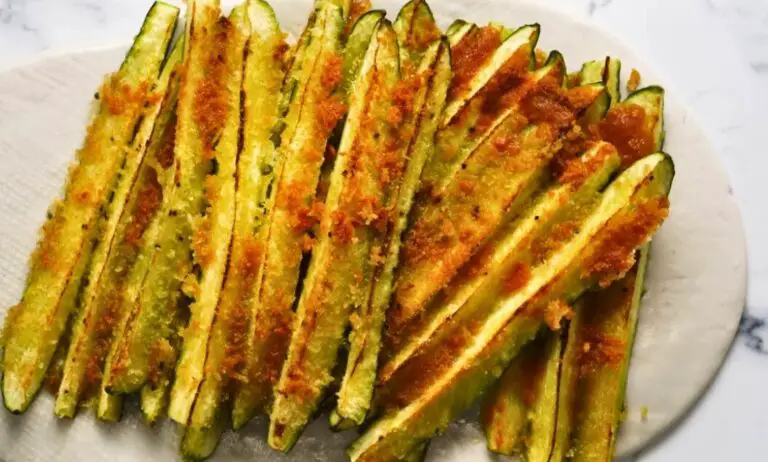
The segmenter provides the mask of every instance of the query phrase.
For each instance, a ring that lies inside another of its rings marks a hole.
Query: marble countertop
[[[675,430],[641,455],[640,460],[652,462],[689,460],[704,461],[764,461],[768,452],[768,395],[765,391],[768,380],[768,207],[765,203],[768,198],[768,128],[768,8],[767,0],[540,0],[576,15],[589,16],[636,48],[665,78],[665,86],[684,100],[692,109],[708,132],[732,176],[734,192],[742,211],[749,246],[750,278],[747,309],[742,321],[739,335],[721,373],[701,402]],[[59,52],[127,42],[133,35],[151,0],[0,0],[0,70],[27,62],[46,52]]]

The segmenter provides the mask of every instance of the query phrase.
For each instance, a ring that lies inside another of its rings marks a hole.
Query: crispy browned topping
[[[207,70],[205,78],[196,89],[194,97],[194,111],[193,118],[198,128],[203,145],[203,154],[208,158],[213,158],[215,142],[224,126],[229,108],[229,99],[227,89],[221,84],[226,81],[229,70],[227,59],[227,44],[231,41],[230,36],[235,33],[234,27],[226,17],[220,17],[216,25],[214,37],[206,42],[210,44],[210,49],[206,50]]]
[[[516,292],[525,286],[531,278],[531,266],[524,262],[517,262],[503,280],[503,287],[506,293],[509,294]]]
[[[157,174],[153,168],[148,168],[145,173],[146,177],[145,180],[137,194],[137,198],[131,213],[131,220],[126,229],[124,239],[125,243],[136,248],[140,246],[142,238],[150,222],[160,207],[163,197],[163,190],[157,179]]]
[[[164,338],[160,338],[155,340],[149,347],[148,358],[149,362],[148,367],[148,382],[153,388],[158,386],[164,374],[168,369],[173,367],[176,354],[174,349],[168,340]]]
[[[163,133],[160,141],[160,145],[155,154],[155,158],[163,169],[168,169],[174,164],[174,153],[176,134],[176,118],[175,113],[168,122],[168,124]]]
[[[598,247],[586,263],[584,271],[584,276],[597,278],[601,287],[606,288],[615,280],[631,269],[635,261],[635,250],[646,242],[655,230],[666,218],[669,212],[669,201],[667,197],[649,199],[639,205],[635,213],[626,215],[618,225],[607,230]]]
[[[582,377],[588,375],[597,371],[604,366],[613,367],[618,367],[623,361],[626,349],[624,341],[619,337],[602,332],[589,329],[585,329],[582,347],[579,357],[579,372]]]
[[[575,314],[570,306],[564,301],[560,299],[557,299],[550,302],[544,307],[543,316],[546,323],[551,330],[559,330],[561,327],[561,323],[564,318],[569,320],[572,319]]]
[[[432,18],[416,14],[412,16],[412,22],[409,26],[411,31],[408,35],[407,41],[405,45],[419,53],[424,52],[428,46],[436,40],[440,38],[441,34],[439,29]],[[423,0],[417,0],[413,2],[413,9],[414,13],[418,11],[423,3]]]
[[[199,224],[193,234],[192,241],[192,245],[195,261],[199,265],[204,268],[210,264],[214,257],[214,251],[211,245],[212,222],[210,217],[206,216],[201,219]]]
[[[476,73],[490,58],[501,43],[501,35],[499,29],[489,26],[472,30],[453,48],[452,57],[454,76],[451,84],[450,97],[454,98],[463,91]]]
[[[598,171],[605,162],[607,157],[611,156],[614,151],[611,146],[607,145],[601,147],[598,153],[585,161],[583,158],[575,158],[567,161],[558,179],[559,184],[569,184],[576,188],[580,187],[589,176]]]
[[[531,79],[528,69],[530,62],[530,46],[523,46],[514,53],[507,61],[493,76],[479,94],[482,101],[481,114],[476,127],[476,133],[482,133],[486,131],[494,120],[500,115],[502,111],[520,100],[530,86],[525,83]],[[524,126],[527,122],[521,114],[521,122]]]
[[[351,32],[355,24],[359,18],[372,8],[371,0],[351,0],[349,8],[349,14],[347,22],[345,28],[344,34],[348,36]]]
[[[599,125],[599,133],[602,138],[615,146],[622,158],[622,162],[625,167],[630,165],[641,158],[654,152],[655,144],[652,133],[645,126],[646,112],[643,107],[635,104],[622,104],[611,109]]]
[[[340,95],[335,95],[326,99],[319,105],[318,112],[318,127],[321,131],[322,136],[326,137],[326,136],[330,135],[338,123],[347,112],[347,106]]]
[[[107,76],[100,90],[99,95],[103,105],[111,114],[116,115],[124,113],[128,110],[136,108],[143,104],[148,96],[149,83],[143,82],[134,87],[126,83],[121,83],[119,74],[112,74]],[[157,101],[157,95],[153,95],[148,102],[152,103]]]
[[[627,89],[629,93],[636,91],[640,84],[641,78],[639,71],[635,67],[631,71],[629,79],[627,83]]]

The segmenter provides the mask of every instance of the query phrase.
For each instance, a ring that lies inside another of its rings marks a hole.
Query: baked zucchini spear
[[[571,161],[570,166],[556,182],[537,195],[530,207],[523,211],[520,216],[501,229],[485,247],[472,258],[447,288],[441,291],[427,306],[422,316],[414,321],[401,332],[399,337],[405,339],[401,344],[393,344],[395,348],[379,372],[379,380],[385,384],[397,370],[424,347],[441,327],[463,308],[472,297],[482,296],[492,288],[495,280],[517,267],[539,263],[553,247],[560,244],[578,224],[620,165],[620,160],[614,148],[606,143],[598,143],[580,157]],[[550,234],[557,234],[560,239],[551,239]]]
[[[155,169],[158,165],[157,153],[166,148],[159,139],[174,111],[178,84],[178,66],[182,57],[182,47],[177,45],[169,57],[158,80],[153,86],[153,97],[138,127],[137,134],[125,156],[124,165],[119,172],[112,197],[112,212],[104,226],[105,234],[114,236],[110,241],[103,240],[94,250],[87,278],[88,282],[82,290],[66,359],[63,366],[61,383],[57,394],[55,413],[58,417],[74,417],[79,402],[96,395],[100,387],[104,359],[109,350],[113,332],[125,308],[124,289],[132,267],[139,257],[146,228],[162,202],[162,188]],[[144,164],[145,153],[151,156]],[[152,139],[154,130],[159,135]]]
[[[554,55],[548,70],[530,74],[534,64],[533,52],[538,39],[540,28],[535,24],[522,27],[502,42],[501,32],[494,26],[473,29],[455,46],[453,51],[454,75],[449,93],[449,102],[444,112],[438,135],[437,154],[431,158],[425,167],[422,177],[422,196],[437,196],[452,180],[464,161],[478,146],[514,109],[515,105],[526,92],[536,78],[542,78],[557,70],[553,62],[558,54]]]
[[[673,163],[667,155],[659,153],[644,157],[629,168],[605,189],[594,208],[583,221],[578,232],[540,265],[534,268],[518,289],[488,306],[489,299],[477,298],[470,303],[486,306],[485,310],[467,309],[468,316],[457,316],[435,342],[425,347],[421,355],[411,360],[381,393],[389,396],[390,407],[348,450],[352,461],[396,460],[406,456],[463,412],[481,395],[540,328],[544,318],[560,317],[567,313],[567,302],[574,300],[585,290],[597,284],[605,285],[622,275],[631,268],[635,250],[647,240],[668,214],[668,195],[674,173]]]
[[[124,394],[138,391],[147,383],[159,378],[167,363],[174,363],[178,353],[175,348],[180,318],[185,322],[189,315],[187,307],[189,300],[182,291],[182,281],[189,298],[195,298],[199,284],[196,277],[202,275],[202,271],[193,260],[193,249],[203,248],[205,233],[196,231],[205,220],[200,216],[210,207],[206,198],[206,183],[210,181],[212,189],[218,185],[215,179],[206,180],[210,173],[228,168],[225,162],[215,159],[214,141],[219,142],[224,121],[220,111],[226,111],[228,100],[223,96],[219,85],[204,85],[209,78],[217,81],[226,70],[223,62],[216,66],[209,58],[215,53],[222,53],[226,42],[222,36],[217,42],[219,49],[210,46],[209,38],[219,27],[219,8],[210,2],[191,2],[187,8],[184,60],[181,85],[177,107],[174,150],[174,189],[163,203],[162,220],[149,267],[138,296],[115,339],[105,374],[105,388],[109,394]],[[212,109],[219,111],[214,118]],[[206,91],[196,91],[205,86]],[[212,108],[211,101],[217,101]]]
[[[316,410],[333,378],[332,373],[352,312],[369,301],[371,283],[378,259],[374,243],[379,235],[386,232],[389,219],[387,206],[395,193],[399,174],[405,161],[403,149],[399,144],[400,129],[406,115],[402,113],[395,96],[399,80],[399,52],[396,34],[388,21],[382,19],[374,32],[350,97],[350,110],[339,147],[322,216],[319,233],[298,305],[297,315],[288,353],[275,393],[275,400],[271,413],[268,443],[272,448],[285,452],[291,449],[304,427]]]
[[[119,70],[107,78],[99,93],[100,107],[88,130],[83,146],[77,152],[77,163],[71,168],[63,199],[52,207],[49,219],[43,227],[41,239],[31,259],[27,283],[21,302],[8,314],[4,352],[4,372],[3,393],[5,406],[12,412],[20,413],[26,410],[39,389],[49,363],[70,316],[77,306],[88,283],[86,275],[99,272],[104,262],[103,249],[109,247],[114,233],[115,217],[119,215],[124,204],[112,195],[125,194],[117,190],[121,166],[134,138],[135,128],[145,113],[144,103],[151,94],[152,87],[159,75],[178,18],[178,8],[157,1],[151,8],[140,31]]]
[[[624,395],[649,256],[649,243],[640,248],[637,264],[625,277],[603,291],[587,294],[581,302],[582,310],[577,316],[578,321],[567,347],[577,352],[565,359],[562,367],[575,370],[569,380],[563,380],[560,387],[560,402],[558,413],[558,426],[552,460],[607,461],[612,458],[624,405]],[[624,101],[614,106],[600,126],[600,135],[616,143],[626,162],[640,154],[643,149],[659,149],[663,144],[663,90],[659,87],[649,87],[634,92]]]
[[[246,335],[256,296],[254,282],[259,278],[267,236],[265,219],[273,209],[274,201],[270,193],[274,180],[277,153],[271,139],[271,129],[276,121],[280,90],[284,76],[282,56],[285,49],[284,37],[272,8],[264,0],[251,0],[246,4],[251,27],[250,36],[247,46],[243,85],[243,136],[238,163],[237,212],[227,273],[209,343],[203,382],[199,388],[187,429],[188,434],[193,431],[208,431],[223,427],[216,424],[217,419],[229,420],[222,412],[232,388],[244,382]]]
[[[192,244],[195,268],[199,268],[199,277],[187,280],[189,294],[195,299],[190,305],[190,320],[183,333],[183,343],[171,391],[168,414],[174,421],[187,425],[194,402],[204,377],[209,342],[227,266],[235,217],[236,173],[241,116],[240,110],[244,49],[251,32],[246,5],[238,5],[227,18],[218,17],[203,39],[205,61],[202,78],[194,88],[196,96],[210,92],[208,99],[198,96],[195,119],[199,135],[186,140],[179,139],[178,148],[188,150],[198,161],[198,166],[209,166],[210,170],[204,181],[204,201],[202,214],[193,219],[194,232]],[[201,1],[194,4],[194,10],[208,8],[218,16],[218,1]],[[209,109],[209,113],[201,114],[200,109]],[[207,123],[200,122],[207,118]]]
[[[434,151],[434,140],[440,115],[444,107],[451,75],[450,47],[445,39],[433,43],[424,55],[414,74],[400,83],[402,89],[417,88],[413,95],[406,96],[412,109],[401,131],[403,141],[406,145],[405,156],[406,161],[405,170],[396,191],[387,207],[393,214],[393,224],[379,244],[377,252],[383,259],[374,276],[370,299],[352,316],[358,323],[353,323],[349,339],[350,345],[345,374],[338,395],[337,408],[331,416],[331,424],[336,427],[343,418],[348,424],[361,425],[370,407],[379,361],[384,323],[394,287],[394,273],[399,261],[402,238],[408,223],[408,219],[424,164]],[[408,41],[399,38],[400,48],[407,47]]]
[[[442,35],[430,7],[425,0],[411,0],[401,8],[395,21],[393,27],[397,35],[400,46],[400,61],[403,75],[411,75],[420,65],[424,55]]]
[[[292,309],[299,282],[304,252],[312,249],[313,243],[310,233],[319,215],[320,205],[315,201],[318,182],[328,138],[339,121],[347,112],[342,89],[343,69],[341,39],[345,20],[339,7],[324,1],[317,3],[296,51],[295,57],[283,87],[280,117],[273,130],[273,138],[278,148],[278,156],[283,162],[275,171],[275,206],[268,222],[268,238],[259,291],[247,337],[246,385],[240,387],[235,398],[233,413],[234,427],[239,428],[268,403],[272,396],[272,389],[279,376],[290,339],[294,314]]]
[[[488,446],[492,451],[507,454],[520,451],[527,460],[546,460],[550,455],[554,433],[554,422],[556,413],[557,391],[560,367],[560,357],[558,353],[553,382],[546,382],[552,377],[546,374],[531,375],[519,366],[521,358],[512,364],[487,400],[483,411],[486,417],[484,424]],[[591,187],[583,188],[587,191],[578,200],[569,199],[564,209],[570,208],[582,214],[586,212],[591,202],[620,165],[620,157],[613,146],[613,161],[603,175],[592,174]],[[579,162],[590,165],[590,157],[601,152],[593,147],[588,152],[569,161],[571,147],[563,147],[562,152],[568,163],[560,167],[564,178],[572,175],[583,176],[593,169],[579,167]],[[606,93],[605,97],[598,98],[582,117],[580,133],[593,133],[589,126],[599,122],[607,113],[609,101]],[[576,79],[582,83],[608,83],[619,78],[594,69],[608,60],[589,62],[583,65]],[[534,212],[542,229],[551,228],[549,235],[559,237],[554,242],[579,224],[578,217],[560,220],[556,227],[547,226],[546,212]],[[529,394],[531,403],[521,401],[520,384],[525,384],[526,389],[535,390],[546,388],[554,390],[552,396]],[[558,186],[553,186],[538,199],[544,203],[556,199]],[[532,249],[552,245],[540,239],[533,239]],[[546,359],[543,351],[527,353],[532,346],[528,346],[523,354]],[[480,253],[474,260],[483,259],[486,251]],[[529,413],[528,408],[547,411]],[[489,271],[484,269],[485,278],[491,277]],[[575,138],[576,148],[580,147],[579,138]],[[513,223],[513,229],[517,229],[517,224]],[[493,240],[488,247],[493,248]],[[476,263],[470,263],[470,269]],[[516,252],[526,252],[522,249]]]
[[[547,461],[551,451],[555,430],[558,383],[562,345],[561,335],[557,332],[541,332],[535,340],[529,343],[513,361],[489,394],[481,415],[481,422],[486,433],[488,448],[493,452],[511,456],[519,453],[528,462]]]
[[[433,200],[424,207],[406,237],[403,262],[399,269],[395,302],[389,313],[389,328],[395,343],[399,343],[397,336],[410,321],[422,313],[426,304],[488,240],[508,220],[521,212],[531,195],[545,183],[548,177],[548,165],[563,143],[564,137],[587,108],[605,92],[601,84],[580,86],[566,91],[561,88],[561,80],[546,78],[538,81],[514,111],[510,112],[468,158],[437,200]]]

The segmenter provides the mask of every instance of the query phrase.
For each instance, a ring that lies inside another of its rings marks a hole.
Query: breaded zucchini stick
[[[135,127],[145,113],[144,105],[159,74],[176,24],[178,8],[158,1],[151,8],[140,31],[119,70],[107,78],[99,93],[101,106],[89,127],[83,146],[78,151],[76,164],[71,168],[62,201],[56,203],[49,213],[51,217],[43,227],[41,239],[31,259],[29,275],[21,302],[8,313],[5,332],[3,397],[5,405],[11,412],[20,413],[26,410],[39,389],[49,363],[70,316],[75,309],[87,284],[84,275],[100,272],[103,256],[95,260],[91,256],[104,253],[98,249],[109,248],[114,232],[114,226],[124,204],[113,198],[119,172],[135,134]]]

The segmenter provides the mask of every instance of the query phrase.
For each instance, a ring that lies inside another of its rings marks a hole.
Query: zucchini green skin
[[[618,363],[600,364],[590,364],[588,370],[581,364],[582,372],[579,378],[570,384],[570,389],[560,392],[574,394],[574,399],[570,406],[565,408],[562,428],[558,429],[562,448],[563,460],[586,461],[607,461],[613,457],[616,438],[624,406],[624,396],[641,302],[643,287],[649,259],[650,244],[646,244],[640,250],[637,264],[626,276],[604,291],[589,294],[582,300],[583,312],[578,315],[584,328],[578,331],[577,348],[596,339],[610,339],[614,353],[620,356]],[[646,120],[643,128],[652,133],[655,150],[663,147],[664,119],[664,91],[659,87],[649,87],[634,92],[623,102],[618,105],[635,104],[644,108]]]
[[[512,113],[494,131],[467,159],[440,197],[423,208],[406,238],[403,263],[400,267],[394,305],[389,317],[389,329],[396,333],[413,318],[423,312],[425,305],[492,236],[508,218],[519,214],[531,196],[547,179],[549,161],[558,150],[563,136],[558,128],[548,122],[530,125],[521,130],[519,119]],[[508,139],[507,134],[515,139],[519,149],[510,162],[498,162],[499,149]],[[605,92],[601,85],[579,87],[593,100]],[[445,226],[445,219],[451,220],[451,226]]]
[[[341,79],[332,79],[333,87],[323,83],[325,72],[341,62],[341,39],[345,23],[340,8],[322,1],[311,17],[306,39],[299,43],[306,48],[298,50],[301,60],[295,61],[286,80],[284,91],[290,101],[277,124],[280,128],[278,156],[285,160],[276,172],[275,205],[269,221],[269,234],[258,301],[248,335],[248,364],[245,372],[249,382],[247,387],[241,387],[235,400],[233,414],[237,429],[271,400],[273,384],[279,376],[290,339],[294,314],[292,309],[299,280],[300,269],[309,229],[303,225],[314,203],[327,140],[334,127],[323,127],[322,116],[328,104],[337,101],[338,116],[342,117],[346,107],[338,106],[344,98]]]
[[[379,23],[386,15],[385,10],[370,10],[361,16],[355,23],[347,39],[344,49],[344,53],[343,76],[344,74],[343,87],[348,100],[350,95],[354,92],[354,84],[358,75],[371,39]]]
[[[549,456],[554,435],[558,376],[562,344],[560,334],[548,332],[541,334],[526,346],[507,369],[488,396],[481,419],[486,434],[488,449],[493,452],[506,455],[523,454],[524,460],[532,462],[541,461],[546,462]]]
[[[620,76],[621,68],[621,60],[611,57],[604,58],[606,59],[590,61],[584,63],[580,72],[580,78],[581,84],[585,84],[599,82],[605,84],[607,92],[610,98],[610,106],[612,107],[621,102]]]
[[[209,3],[193,2],[188,5],[182,78],[177,107],[174,146],[174,185],[163,205],[162,218],[146,275],[142,279],[137,297],[124,321],[114,342],[105,377],[105,389],[110,394],[125,394],[139,391],[149,380],[157,364],[176,356],[172,340],[179,330],[176,321],[187,303],[182,290],[184,282],[187,294],[193,297],[197,280],[192,274],[194,265],[192,247],[196,221],[205,206],[205,181],[211,166],[201,160],[202,150],[201,131],[195,121],[196,89],[202,82],[208,65],[205,39],[215,29],[219,16],[219,8]]]
[[[223,406],[218,411],[216,417],[210,426],[206,428],[195,428],[189,427],[185,428],[184,434],[182,440],[180,450],[183,459],[189,461],[202,461],[207,459],[216,449],[226,428],[228,419],[226,417],[228,410],[227,406]]]
[[[284,77],[283,66],[279,54],[284,45],[282,33],[273,10],[266,2],[255,0],[249,6],[251,33],[247,48],[243,82],[243,140],[238,162],[237,211],[227,275],[219,302],[209,345],[205,368],[205,377],[199,389],[188,426],[193,429],[204,429],[212,426],[223,400],[227,399],[226,392],[238,384],[247,385],[242,374],[246,361],[245,353],[247,329],[252,317],[258,286],[255,282],[260,280],[263,254],[267,238],[265,218],[270,214],[274,206],[274,199],[270,193],[278,160],[276,150],[271,140],[271,128],[276,121],[281,83]]]
[[[461,40],[465,37],[472,31],[478,27],[475,24],[466,22],[466,21],[460,19],[454,21],[446,30],[446,35],[449,41],[449,45],[450,45],[452,49],[456,47]]]
[[[405,130],[415,132],[406,150],[407,165],[397,195],[394,211],[396,215],[393,230],[389,232],[383,245],[385,260],[375,277],[370,301],[359,314],[361,321],[360,325],[353,325],[350,337],[350,348],[346,371],[338,397],[336,414],[359,425],[363,422],[370,407],[378,368],[384,323],[394,288],[394,274],[399,261],[403,233],[405,232],[422,170],[427,160],[434,153],[434,141],[440,115],[444,106],[452,74],[451,70],[450,47],[445,39],[435,43],[425,55],[417,71],[417,75],[430,75],[415,96],[413,126]]]
[[[447,425],[477,399],[541,327],[541,320],[529,310],[533,307],[543,306],[556,299],[573,300],[598,281],[585,270],[600,259],[600,248],[609,243],[612,232],[621,232],[622,224],[634,218],[638,204],[664,200],[668,194],[674,174],[674,165],[669,157],[661,153],[647,156],[634,164],[606,188],[594,209],[584,221],[579,232],[545,263],[532,270],[529,280],[522,288],[499,300],[479,318],[458,316],[447,329],[451,342],[439,342],[425,348],[422,361],[415,360],[412,365],[426,381],[422,386],[408,379],[408,373],[401,377],[400,389],[385,390],[384,393],[402,394],[399,407],[390,408],[352,445],[348,453],[353,462],[387,460],[403,457]],[[430,359],[438,364],[433,374],[428,369]],[[443,359],[447,353],[452,359],[447,365]],[[468,322],[476,321],[474,328],[468,329]],[[537,300],[532,306],[528,303],[534,296]],[[652,224],[660,225],[661,217]],[[476,302],[488,305],[483,299]]]
[[[190,320],[183,334],[183,342],[171,392],[168,413],[171,419],[184,425],[188,425],[193,405],[205,376],[205,368],[213,327],[228,261],[235,218],[236,178],[241,116],[241,97],[244,51],[250,32],[250,26],[246,5],[242,4],[232,10],[228,20],[222,18],[215,24],[214,33],[206,38],[212,42],[225,42],[213,45],[222,47],[219,56],[223,56],[223,63],[209,67],[205,81],[212,79],[211,74],[219,76],[219,80],[211,80],[220,86],[220,96],[226,103],[225,119],[212,146],[213,152],[206,152],[205,141],[201,138],[186,145],[179,143],[178,148],[187,149],[204,166],[216,160],[204,182],[206,210],[196,219],[193,243],[194,263],[202,270],[190,309]],[[209,62],[214,61],[216,55],[207,55]],[[216,2],[211,2],[212,10],[217,8]],[[196,149],[195,141],[199,142]]]
[[[175,47],[166,63],[160,76],[153,86],[154,102],[147,107],[131,147],[127,151],[124,165],[118,174],[108,221],[104,226],[105,234],[113,236],[111,240],[103,240],[94,250],[90,268],[77,311],[54,411],[59,418],[74,418],[79,402],[100,388],[99,384],[101,377],[89,377],[97,372],[92,370],[86,375],[87,368],[97,368],[100,375],[112,336],[125,305],[121,297],[126,275],[138,257],[141,249],[135,241],[137,231],[143,235],[147,230],[132,226],[136,213],[156,213],[159,203],[158,197],[148,198],[155,210],[149,211],[137,211],[137,201],[142,200],[135,191],[147,191],[148,187],[152,188],[151,194],[157,194],[157,184],[146,185],[157,180],[157,173],[147,171],[148,167],[143,167],[143,158],[147,152],[156,121],[168,118],[167,112],[173,110],[177,88],[177,67],[181,58],[180,47]],[[166,112],[161,116],[160,112],[164,107]],[[174,103],[166,104],[171,98]]]
[[[382,19],[374,34],[357,78],[354,94],[350,95],[350,110],[331,177],[318,239],[303,287],[287,357],[275,393],[275,401],[271,411],[268,443],[272,448],[285,452],[290,450],[322,399],[333,378],[332,372],[353,310],[368,302],[375,265],[372,253],[377,234],[377,215],[385,212],[379,207],[390,202],[397,181],[387,178],[385,159],[380,155],[399,138],[398,125],[389,121],[390,108],[396,107],[392,96],[399,81],[399,53],[396,35],[389,22]],[[393,161],[402,164],[405,160],[403,151],[394,152]],[[372,204],[369,213],[360,210],[361,198]]]
[[[427,306],[421,318],[413,321],[401,335],[408,340],[393,352],[379,372],[381,382],[387,382],[397,370],[419,351],[447,321],[451,319],[472,297],[483,297],[492,300],[496,295],[489,293],[493,281],[501,277],[519,263],[532,264],[534,259],[530,243],[543,239],[559,224],[578,219],[589,210],[600,190],[608,183],[620,164],[620,160],[614,149],[605,144],[597,144],[581,157],[592,171],[581,185],[555,183],[537,196],[532,204],[521,213],[520,217],[506,225],[467,263],[465,271],[459,273],[447,289],[442,290]],[[598,164],[593,164],[592,159],[602,159]]]
[[[175,7],[159,2],[151,7],[140,32],[119,71],[105,82],[102,104],[88,131],[83,145],[77,153],[77,165],[71,170],[62,201],[52,208],[52,218],[43,226],[43,234],[30,263],[30,270],[22,300],[8,315],[4,351],[4,371],[3,394],[5,406],[13,413],[21,413],[27,409],[40,387],[46,370],[69,318],[78,303],[86,272],[91,270],[91,254],[99,242],[109,242],[112,238],[106,222],[98,216],[102,206],[115,213],[120,213],[108,205],[109,196],[124,156],[124,150],[132,141],[135,126],[142,112],[142,103],[151,85],[157,78],[175,27],[178,11]]]
[[[411,0],[401,8],[393,25],[400,45],[400,57],[401,67],[405,75],[410,74],[418,68],[424,55],[433,43],[441,38],[442,34],[436,23],[431,9],[425,0]]]

